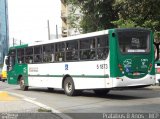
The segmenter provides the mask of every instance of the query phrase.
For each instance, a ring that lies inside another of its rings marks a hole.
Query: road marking
[[[36,105],[45,109],[53,111],[51,112],[53,113],[57,113],[55,114],[59,116],[63,119],[73,119],[71,117],[65,114],[64,114],[61,112],[53,108],[39,102],[35,101],[37,99],[35,98],[27,97],[27,96],[15,93],[11,92],[7,92],[10,94],[15,96],[20,97],[24,100],[31,103]]]
[[[13,101],[18,100],[18,99],[9,95],[8,92],[4,91],[0,91],[0,101]]]
[[[8,92],[9,94],[19,97],[23,99],[27,99],[25,98],[29,99],[34,100],[37,98],[33,98],[23,95],[11,92]]]

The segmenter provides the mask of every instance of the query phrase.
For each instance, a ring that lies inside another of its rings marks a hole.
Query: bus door
[[[16,71],[15,70],[16,56],[16,50],[11,50],[9,54],[8,61],[7,72],[8,70],[8,83],[11,84],[18,84],[17,79]]]

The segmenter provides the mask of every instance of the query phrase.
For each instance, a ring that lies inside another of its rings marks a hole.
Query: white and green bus
[[[23,45],[12,47],[9,50],[7,65],[8,65],[8,84],[19,84],[22,90],[28,90],[28,87],[45,87],[52,91],[55,88],[59,88],[64,89],[65,94],[70,96],[75,95],[79,92],[83,90],[92,89],[98,94],[107,94],[111,89],[118,88],[125,88],[142,87],[149,86],[155,83],[154,51],[153,40],[153,34],[150,30],[139,28],[134,28],[130,29],[112,29],[106,30],[90,33],[69,37],[41,42],[30,44]]]

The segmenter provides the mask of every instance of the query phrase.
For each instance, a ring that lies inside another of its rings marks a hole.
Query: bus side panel
[[[8,73],[8,83],[11,84],[18,84],[18,78],[21,74],[23,76],[25,83],[25,85],[28,85],[28,75],[27,68],[27,64],[15,64],[17,65],[13,66],[13,70],[12,68]]]
[[[106,88],[106,80],[109,80],[109,74],[107,74],[109,69],[105,71],[104,68],[107,68],[107,66],[103,60],[99,61],[92,61],[74,62],[51,63],[45,64],[29,64],[28,67],[29,82],[29,86],[44,87],[62,88],[63,77],[66,75],[70,75],[72,78],[75,84],[75,89],[81,89]]]

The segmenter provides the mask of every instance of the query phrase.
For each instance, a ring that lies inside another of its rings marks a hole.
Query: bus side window
[[[14,65],[15,65],[16,61],[16,50],[11,50],[9,53],[8,61],[8,65],[7,68],[9,71],[12,70]]]
[[[33,47],[29,47],[25,49],[25,63],[33,63]]]
[[[55,53],[56,59],[54,60],[59,61],[60,61],[60,62],[65,60],[65,53],[64,55],[65,49],[65,43],[63,42],[59,42],[61,43],[56,43],[55,46]]]
[[[10,65],[13,66],[15,65],[15,56],[10,56]]]
[[[96,59],[96,55],[95,42],[95,38],[86,38],[88,39],[84,39],[80,40],[80,59],[83,60],[91,60]]]
[[[18,63],[20,64],[24,63],[24,49],[19,49],[17,50],[18,58]]]
[[[66,44],[66,59],[67,61],[78,60],[78,41],[67,41]]]
[[[80,59],[83,60],[90,59],[88,57],[89,55],[87,50],[81,50],[80,53]]]
[[[9,57],[10,61],[8,62],[10,62],[10,66],[14,66],[16,62],[16,50],[11,50],[9,54],[10,55],[10,59]]]
[[[94,59],[95,61],[96,57],[96,51],[94,50],[89,52],[91,53],[88,55],[90,55],[90,59]]]
[[[51,57],[51,62],[54,62],[54,54],[52,52]]]
[[[26,56],[25,59],[25,63],[33,63],[33,57],[29,56]]]
[[[89,59],[94,60],[96,59],[96,52],[95,45],[96,47],[95,42],[96,38],[94,38],[90,40],[90,46]]]
[[[52,45],[44,45],[43,48],[43,62],[54,62],[54,44],[50,44]]]
[[[29,63],[33,63],[33,57],[29,57]]]
[[[43,62],[51,62],[51,57],[49,53],[45,52],[43,52]]]
[[[108,34],[107,36],[105,35],[106,36],[101,36],[97,38],[97,58],[100,59],[106,59],[108,55],[109,51],[109,47],[108,38]]]
[[[41,55],[35,55],[34,58],[34,62],[37,63],[42,61]]]
[[[34,63],[41,63],[42,61],[42,46],[41,45],[39,46],[35,46],[34,49]]]
[[[64,61],[64,52],[59,52],[57,53],[56,54],[56,61]]]

